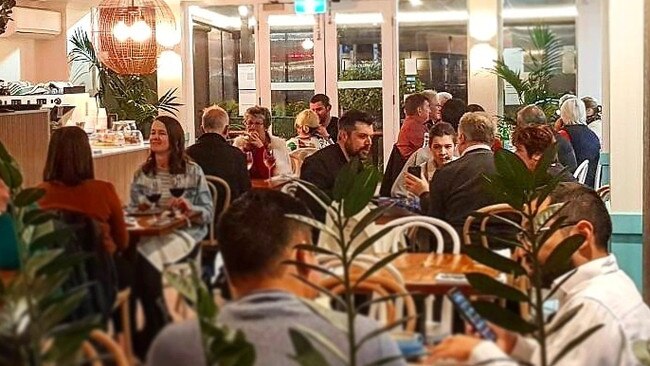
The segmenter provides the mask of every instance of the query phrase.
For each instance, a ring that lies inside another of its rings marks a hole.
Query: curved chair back
[[[597,165],[595,176],[594,189],[598,190],[601,186],[602,174],[602,166],[599,162]]]
[[[496,204],[480,208],[477,212],[483,213],[487,214],[498,215],[502,213],[518,213],[510,205],[506,204]],[[471,233],[471,226],[477,216],[469,215],[464,224],[462,233],[463,235],[463,243],[466,245],[472,244],[470,233]],[[480,231],[485,233],[490,216],[485,216],[481,218],[480,225]],[[489,247],[487,235],[481,235],[481,242],[484,247]]]
[[[405,330],[411,332],[415,330],[416,320],[416,310],[414,300],[407,292],[405,288],[390,277],[375,274],[358,283],[361,274],[355,274],[350,275],[350,283],[354,285],[354,289],[360,293],[366,294],[370,292],[380,297],[384,297],[393,294],[401,294],[400,298],[404,301],[405,312],[404,317],[410,317],[406,324]],[[338,295],[344,292],[344,285],[335,278],[331,277],[327,277],[319,284],[324,288],[330,290],[331,293]],[[387,311],[386,324],[393,324],[397,319],[394,300],[385,302]]]
[[[82,344],[82,351],[85,357],[92,366],[112,365],[119,366],[130,366],[131,364],[117,343],[101,330],[93,330],[90,335],[90,338]],[[110,355],[110,362],[106,363],[102,362],[102,357],[100,357],[100,353],[97,352],[95,345],[99,347],[102,351],[107,351]]]
[[[206,179],[208,182],[213,184],[214,190],[216,192],[213,196],[213,202],[215,209],[213,217],[216,219],[220,218],[223,213],[229,208],[231,201],[231,190],[228,183],[223,179],[219,177],[210,175],[206,175]],[[221,199],[222,206],[220,211],[216,213],[218,200],[218,187],[221,186],[223,190],[223,199]]]
[[[604,185],[596,190],[596,192],[604,202],[606,202],[610,201],[610,196],[611,190],[609,185]]]
[[[588,160],[584,160],[577,168],[575,172],[573,174],[574,176],[580,184],[585,184],[586,179],[588,172],[589,162]]]
[[[452,242],[452,253],[456,254],[460,253],[460,237],[454,228],[448,223],[443,220],[427,216],[413,215],[392,220],[385,225],[396,228],[390,232],[374,245],[383,245],[385,248],[377,250],[380,252],[394,252],[398,250],[399,244],[412,228],[422,228],[432,232],[436,240],[435,253],[443,253],[444,249],[444,238],[441,230],[447,233]],[[382,229],[387,226],[381,225],[377,225],[377,229]]]

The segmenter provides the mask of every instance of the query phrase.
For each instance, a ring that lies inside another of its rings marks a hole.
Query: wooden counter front
[[[0,113],[0,140],[8,151],[16,160],[20,166],[24,180],[23,186],[27,187],[37,185],[42,181],[43,171],[45,164],[50,135],[49,120],[49,110],[36,110],[34,111],[23,111],[8,113]]]
[[[149,150],[148,146],[125,148],[112,151],[109,149],[103,150],[102,154],[93,153],[95,177],[96,179],[110,182],[115,186],[118,196],[124,205],[129,204],[130,190],[130,186],[135,172],[145,161],[149,154]]]

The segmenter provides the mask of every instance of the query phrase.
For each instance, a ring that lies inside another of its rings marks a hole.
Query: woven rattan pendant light
[[[109,68],[119,74],[140,75],[153,73],[156,69],[157,57],[164,48],[170,48],[177,43],[176,23],[172,12],[168,5],[162,0],[104,0],[99,6],[93,9],[92,18],[93,46],[101,62]]]

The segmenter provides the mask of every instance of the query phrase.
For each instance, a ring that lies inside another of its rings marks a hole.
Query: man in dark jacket
[[[337,175],[343,166],[352,158],[358,157],[362,160],[367,159],[372,145],[373,127],[373,120],[371,116],[364,112],[352,110],[344,114],[339,121],[339,138],[337,142],[320,150],[306,158],[302,166],[300,178],[313,184],[331,196]],[[316,202],[301,195],[307,203],[314,216],[322,222],[325,218],[325,212]]]
[[[430,184],[430,201],[428,215],[444,220],[454,227],[460,235],[464,224],[467,218],[472,212],[489,205],[500,203],[486,190],[483,174],[490,175],[496,172],[493,153],[490,147],[495,137],[496,124],[489,115],[484,112],[472,112],[464,114],[460,121],[458,132],[458,150],[461,155],[460,158],[447,164],[434,174]],[[494,230],[487,230],[496,233],[502,232],[503,225],[489,223]]]
[[[332,108],[329,97],[324,94],[316,94],[311,98],[309,103],[310,109],[318,115],[321,127],[318,131],[318,134],[325,139],[330,138],[334,141],[337,141],[339,128],[339,120],[336,116],[331,116],[331,110]]]
[[[570,142],[564,138],[560,138],[561,136],[557,133],[555,133],[555,138],[558,150],[558,160],[561,165],[567,168],[568,172],[573,173],[577,167],[577,162],[575,152]],[[530,104],[520,109],[517,114],[517,126],[538,125],[547,125],[547,121],[546,116],[542,109],[535,105]]]
[[[237,198],[251,188],[251,182],[248,174],[245,155],[238,149],[230,145],[226,140],[228,132],[229,120],[227,112],[221,108],[215,105],[204,110],[201,125],[204,134],[198,138],[197,143],[187,148],[186,152],[202,169],[205,174],[219,177],[225,180],[230,187],[232,200]]]

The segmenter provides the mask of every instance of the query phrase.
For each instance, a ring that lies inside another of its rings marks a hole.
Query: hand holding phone
[[[410,166],[406,168],[408,173],[413,175],[418,178],[421,178],[421,167],[419,166]]]
[[[486,321],[479,315],[466,297],[459,289],[454,287],[446,294],[463,319],[472,327],[475,332],[479,334],[481,338],[495,342],[497,341],[497,337],[493,330],[488,325]]]

